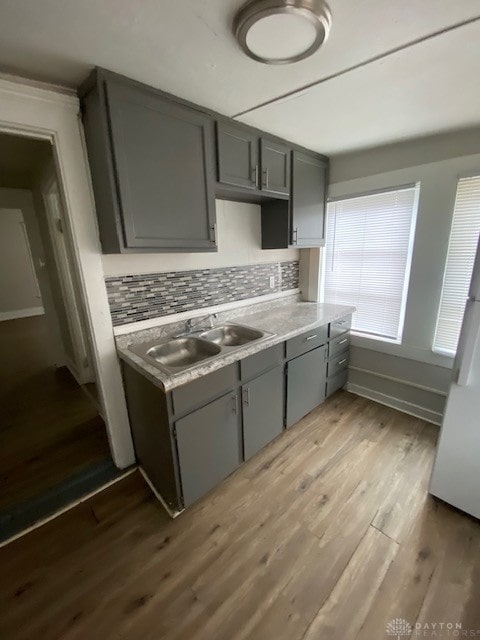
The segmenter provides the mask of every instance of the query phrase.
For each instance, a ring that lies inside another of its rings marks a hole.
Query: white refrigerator
[[[480,238],[467,303],[453,371],[453,378],[447,402],[430,484],[430,493],[467,513],[480,519]]]

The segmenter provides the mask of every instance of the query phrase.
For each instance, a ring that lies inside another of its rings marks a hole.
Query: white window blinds
[[[436,330],[433,346],[434,350],[452,355],[455,354],[460,333],[472,272],[480,228],[480,176],[459,179],[457,190],[448,253]]]
[[[358,309],[354,315],[352,328],[358,332],[385,339],[400,341],[402,335],[418,197],[418,185],[329,202],[327,210],[327,230],[324,278],[324,300],[331,303],[353,305]]]

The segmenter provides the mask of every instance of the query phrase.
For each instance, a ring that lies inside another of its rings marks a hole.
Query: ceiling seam
[[[272,98],[257,105],[244,110],[233,115],[230,117],[233,119],[246,115],[262,108],[273,104],[329,81],[347,74],[380,60],[424,42],[473,23],[480,20],[480,15],[474,17],[436,31],[389,50],[385,52],[325,77],[314,81],[276,97]]]

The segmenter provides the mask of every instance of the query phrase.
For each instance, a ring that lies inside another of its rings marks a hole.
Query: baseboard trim
[[[353,394],[369,399],[412,416],[419,418],[436,425],[440,426],[442,421],[443,415],[415,404],[378,392],[363,386],[347,382],[346,389]]]
[[[403,379],[398,378],[367,369],[349,365],[350,370],[359,372],[374,376],[383,379],[407,386],[415,388],[420,390],[429,392],[443,397],[447,397],[448,393],[444,391],[426,386]]]
[[[43,306],[39,306],[41,307],[36,307],[0,313],[0,321],[16,319],[41,315],[45,313]]]

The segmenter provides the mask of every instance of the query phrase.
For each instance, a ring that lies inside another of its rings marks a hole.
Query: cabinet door
[[[263,192],[271,194],[284,194],[289,195],[290,191],[290,159],[291,153],[290,149],[287,145],[261,138],[261,171],[262,175],[261,182],[261,187]]]
[[[315,156],[295,151],[293,155],[292,188],[291,211],[292,219],[292,244],[302,247],[324,246],[325,242],[325,205],[327,164]]]
[[[218,171],[218,181],[226,185],[237,186],[250,189],[257,189],[259,178],[258,149],[258,136],[240,127],[232,126],[218,121],[217,126],[217,149]]]
[[[241,461],[241,445],[238,397],[234,393],[230,393],[177,421],[175,425],[180,472],[184,505],[188,506],[218,484],[227,476],[237,468]]]
[[[324,401],[326,389],[326,351],[324,347],[320,347],[288,362],[287,367],[287,427],[291,426]]]
[[[125,246],[129,248],[162,248],[168,250],[215,250],[215,219],[214,122],[207,115],[163,98],[157,94],[121,83],[108,82],[106,86],[113,152]]]
[[[247,460],[282,432],[284,421],[284,379],[283,366],[279,366],[255,379],[242,387],[243,415],[244,456]]]

